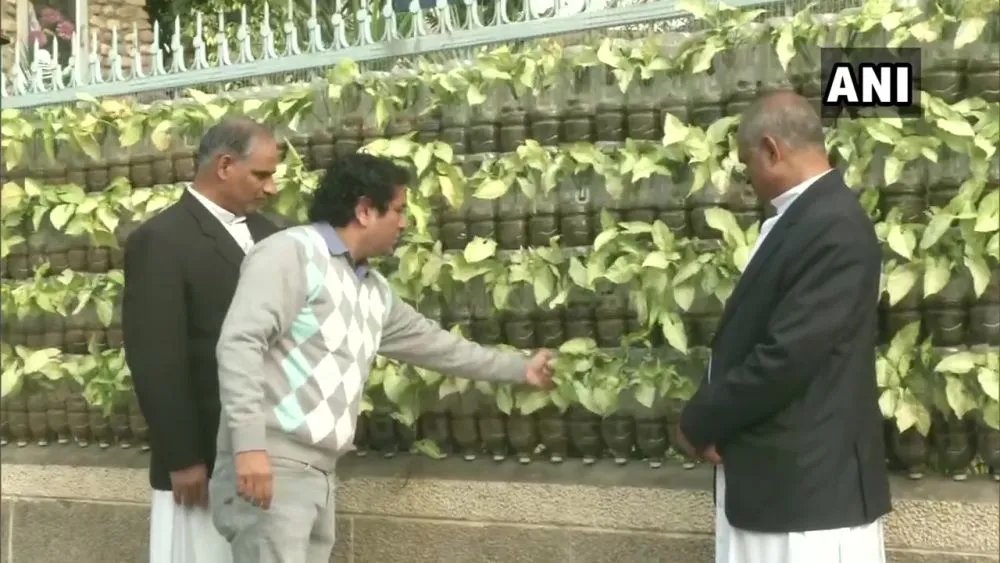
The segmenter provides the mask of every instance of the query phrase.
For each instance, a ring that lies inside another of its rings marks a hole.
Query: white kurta
[[[206,508],[177,506],[174,502],[172,492],[154,490],[151,503],[150,544],[150,563],[233,563],[229,544],[217,531],[212,521],[211,512]],[[246,252],[253,246],[254,241],[243,217],[238,217],[222,208],[189,186],[188,191],[218,220],[242,249]]]
[[[153,491],[151,507],[150,540],[150,563],[233,563],[229,544],[217,531],[212,521],[211,513],[207,508],[178,506],[174,501],[172,491]]]
[[[886,563],[882,520],[859,527],[788,533],[764,533],[741,530],[730,525],[725,513],[725,473],[721,464],[716,471],[716,563]],[[767,235],[794,200],[826,173],[811,178],[774,199],[772,203],[777,213],[762,224],[760,234],[750,255],[751,262]],[[707,376],[711,378],[711,362]]]

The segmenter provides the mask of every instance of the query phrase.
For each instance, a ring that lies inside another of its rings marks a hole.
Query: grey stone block
[[[926,552],[904,551],[897,550],[895,551],[889,551],[888,556],[889,563],[997,563],[1000,559],[1000,555],[993,557],[982,555],[974,555],[968,554],[960,555],[938,552]]]
[[[12,557],[17,561],[45,563],[134,563],[148,560],[149,506],[122,504],[106,504],[52,500],[30,500],[18,499],[15,504],[16,513],[11,530],[13,549]]]
[[[553,527],[521,526],[492,523],[457,522],[358,517],[354,518],[354,563],[382,563],[393,561],[412,563],[511,563],[515,562],[548,563],[607,563],[613,561],[643,562],[666,561],[673,563],[704,563],[712,558],[712,539],[704,536],[674,536],[662,534],[621,532]]]
[[[3,499],[0,503],[0,543],[0,563],[8,563],[10,559],[10,555],[7,551],[10,544],[10,538],[11,512],[13,508],[13,502]]]

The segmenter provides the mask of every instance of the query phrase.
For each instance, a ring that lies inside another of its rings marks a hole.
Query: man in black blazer
[[[716,563],[883,563],[885,559],[881,517],[890,512],[891,505],[875,370],[876,334],[882,252],[871,221],[839,172],[830,168],[821,121],[809,103],[797,94],[779,91],[756,101],[744,114],[738,132],[739,154],[758,198],[772,205],[774,214],[764,224],[745,271],[727,303],[714,340],[708,374],[682,413],[677,439],[692,454],[716,463]]]
[[[150,481],[153,490],[149,563],[224,563],[230,559],[228,544],[215,530],[207,506],[207,486],[214,462],[220,407],[215,349],[221,326],[236,288],[240,265],[248,248],[279,229],[257,212],[276,190],[274,175],[280,158],[274,134],[256,122],[243,118],[229,118],[212,127],[204,136],[198,149],[196,178],[178,202],[143,224],[128,238],[125,251],[123,321],[125,354],[143,415],[148,422],[151,448]]]

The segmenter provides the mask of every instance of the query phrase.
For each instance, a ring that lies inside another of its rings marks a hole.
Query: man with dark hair
[[[690,453],[716,463],[716,563],[885,563],[882,517],[892,510],[875,371],[875,352],[882,251],[871,220],[838,171],[830,169],[820,118],[805,99],[791,92],[776,92],[756,101],[746,110],[738,131],[739,154],[758,197],[772,206],[775,214],[764,222],[744,274],[726,305],[715,337],[707,376],[681,415],[677,439]]]
[[[273,134],[258,123],[244,118],[229,118],[210,128],[198,147],[196,177],[179,201],[139,227],[128,239],[125,251],[125,283],[122,315],[126,357],[143,415],[148,420],[151,450],[150,481],[153,488],[150,547],[150,563],[224,563],[230,559],[228,547],[212,526],[208,509],[207,484],[213,468],[220,407],[215,348],[222,322],[236,287],[240,264],[249,248],[278,229],[257,212],[267,197],[275,193],[274,175],[278,162],[278,149]]]
[[[357,153],[332,163],[316,193],[309,213],[312,224],[290,228],[255,247],[244,262],[239,284],[220,336],[217,352],[222,403],[222,420],[219,426],[217,468],[210,485],[215,526],[231,543],[233,559],[239,563],[328,562],[334,545],[334,470],[339,456],[351,449],[365,383],[376,354],[455,376],[547,386],[551,383],[550,353],[543,350],[530,359],[520,354],[482,347],[444,330],[394,295],[384,277],[368,266],[368,258],[391,252],[406,225],[406,171],[386,158]]]

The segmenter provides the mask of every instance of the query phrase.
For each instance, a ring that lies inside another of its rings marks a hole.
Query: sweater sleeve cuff
[[[511,352],[503,354],[501,363],[497,367],[497,379],[502,382],[521,383],[526,381],[527,370],[529,358],[522,353],[516,352]]]
[[[238,453],[252,451],[266,451],[265,436],[265,427],[263,423],[252,423],[231,429],[232,437],[232,442],[234,453]]]

